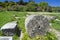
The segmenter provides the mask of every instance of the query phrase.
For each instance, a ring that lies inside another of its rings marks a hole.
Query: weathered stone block
[[[14,22],[10,22],[2,26],[1,29],[4,35],[7,36],[13,36],[15,34],[19,35],[18,34],[18,32],[20,32],[17,26],[17,21],[12,21]]]

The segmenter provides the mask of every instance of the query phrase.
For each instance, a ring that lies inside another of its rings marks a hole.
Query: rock
[[[44,36],[47,31],[48,31],[49,27],[49,23],[47,19],[48,18],[43,17],[45,16],[39,15],[41,16],[37,15],[32,15],[28,16],[25,20],[25,27],[28,34],[31,38],[37,36],[35,35],[40,35]]]
[[[13,15],[13,17],[17,17],[17,15]]]
[[[0,36],[0,40],[12,40],[14,38],[11,36]]]
[[[9,22],[2,26],[1,29],[2,33],[6,36],[14,36],[12,35],[17,34],[19,36],[20,33],[18,28],[17,25],[17,21],[11,21],[13,22]],[[19,32],[19,33],[18,34],[18,32]]]
[[[54,16],[50,16],[44,15],[44,17],[45,17],[49,20],[54,20],[58,17]]]
[[[19,19],[21,17],[15,17],[15,19]]]
[[[60,21],[59,19],[56,19],[56,21]]]

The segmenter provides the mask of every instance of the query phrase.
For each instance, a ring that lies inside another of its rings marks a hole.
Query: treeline
[[[5,0],[4,2],[0,2],[0,11],[22,11],[20,12],[25,11],[33,12],[31,11],[36,12],[60,12],[60,7],[52,7],[48,5],[49,4],[45,2],[41,2],[37,4],[32,0],[29,0],[29,2],[25,2],[22,0],[18,0],[20,1],[16,2]]]

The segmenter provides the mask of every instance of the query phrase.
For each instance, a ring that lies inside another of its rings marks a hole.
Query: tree
[[[34,2],[30,2],[26,5],[27,11],[35,11],[36,6]]]
[[[5,3],[8,3],[8,0],[5,0]]]
[[[23,0],[19,0],[19,2],[16,2],[20,5],[23,5],[24,3],[24,1]]]
[[[46,7],[48,7],[48,3],[44,2],[41,2],[37,5],[40,6],[42,9],[42,11],[45,11]]]
[[[29,0],[29,2],[35,2],[33,0]]]
[[[8,5],[8,0],[5,0],[2,4],[3,7],[7,7]]]
[[[8,3],[12,6],[18,4],[16,3],[12,1],[11,1]]]
[[[2,6],[2,2],[0,2],[0,6]]]

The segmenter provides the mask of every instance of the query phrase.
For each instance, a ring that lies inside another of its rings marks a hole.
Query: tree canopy
[[[29,2],[25,2],[22,0],[18,0],[20,1],[16,2],[5,0],[4,2],[0,2],[0,10],[5,10],[9,11],[7,10],[12,11],[39,11],[43,12],[47,11],[48,12],[60,12],[60,7],[54,7],[48,6],[50,5],[46,2],[35,3],[33,0],[29,0]]]

